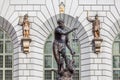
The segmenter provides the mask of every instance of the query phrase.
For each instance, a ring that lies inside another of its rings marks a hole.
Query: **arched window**
[[[12,80],[12,72],[13,68],[12,70],[13,55],[13,48],[11,40],[8,35],[7,35],[5,31],[1,30],[0,31],[0,80]]]
[[[115,40],[113,44],[113,80],[120,80],[120,33]]]
[[[54,71],[50,71],[53,69],[57,70],[57,67],[56,62],[53,55],[52,48],[52,44],[54,39],[54,35],[52,34],[51,33],[47,40],[45,44],[45,45],[44,49],[45,47],[44,52],[45,52],[44,55],[44,80],[56,80],[56,73]],[[69,36],[70,42],[70,46],[71,44],[72,49],[74,49],[76,53],[74,58],[75,60],[75,65],[76,69],[75,73],[73,77],[74,79],[72,80],[80,80],[80,48],[78,39],[75,37],[74,38],[74,34],[70,34]],[[72,56],[71,56],[69,51],[68,48],[66,52],[67,56],[67,57],[72,58]]]

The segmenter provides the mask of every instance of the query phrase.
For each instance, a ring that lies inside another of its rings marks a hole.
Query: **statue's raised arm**
[[[100,37],[100,20],[98,19],[98,15],[96,13],[95,18],[94,20],[89,18],[88,13],[87,14],[87,20],[92,23],[92,30],[94,37],[94,39],[99,39]]]
[[[89,17],[88,12],[87,10],[87,19],[89,22],[93,22],[94,20]]]

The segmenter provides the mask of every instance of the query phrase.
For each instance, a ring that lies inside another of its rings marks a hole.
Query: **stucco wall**
[[[78,26],[79,28],[77,32],[77,35],[79,39],[81,48],[81,80],[112,80],[112,45],[115,38],[120,31],[120,20],[119,22],[120,16],[120,1],[118,0],[1,0],[0,5],[0,17],[1,15],[0,22],[0,27],[2,27],[11,36],[14,46],[14,66],[13,79],[16,80],[43,80],[44,78],[43,71],[44,73],[43,64],[44,48],[44,44],[47,38],[52,31],[53,31],[56,26],[56,21],[59,17],[59,5],[61,1],[65,3],[65,15],[63,15],[65,19],[66,23],[66,25],[70,27],[72,26],[71,22],[75,23],[75,19],[77,15],[79,17]],[[93,38],[92,31],[92,25],[86,19],[86,11],[89,10],[89,15],[94,18],[95,14],[98,14],[101,22],[101,38],[103,38],[102,48],[101,49],[101,53],[97,55],[93,53],[92,48],[91,42]],[[30,17],[29,18],[31,23],[30,28],[31,28],[30,32],[30,36],[32,40],[30,47],[30,53],[26,55],[21,50],[21,44],[20,44],[22,36],[22,27],[18,25],[19,16],[23,16],[27,13]]]

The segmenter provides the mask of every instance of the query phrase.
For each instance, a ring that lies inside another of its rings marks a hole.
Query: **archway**
[[[7,20],[0,16],[0,29],[4,30],[9,36],[11,39],[13,46],[13,65],[12,63],[13,69],[13,80],[16,76],[14,73],[17,73],[18,75],[18,67],[17,69],[18,65],[16,62],[20,62],[18,60],[19,55],[18,57],[19,49],[18,45],[19,47],[18,43],[19,45],[19,43],[16,32],[13,26],[12,27],[12,23],[11,25]]]
[[[47,20],[43,25],[45,28],[46,26],[46,28],[48,31],[47,30],[48,38],[47,37],[44,43],[44,46],[47,41],[48,39],[49,41],[50,34],[52,34],[54,30],[57,26],[57,21],[61,16],[63,18],[65,23],[68,28],[72,28],[77,26],[79,28],[77,29],[79,30],[75,31],[75,35],[79,42],[78,43],[81,47],[81,45],[84,46],[83,42],[84,43],[86,41],[90,42],[89,41],[88,35],[84,28],[81,24],[77,19],[78,18],[75,18],[71,16],[66,14],[61,14],[63,15],[57,14],[59,15],[56,15]],[[77,73],[80,75],[78,76],[79,78],[76,78],[76,80],[80,80],[80,78],[81,74],[80,76],[81,73]],[[79,57],[79,64],[81,64],[81,61]],[[80,56],[83,52],[83,51],[79,52],[81,53]],[[46,80],[45,77],[44,75],[44,79]],[[43,59],[45,60],[45,56]],[[44,54],[46,53],[44,52],[43,52]],[[52,73],[50,72],[49,72],[50,74]],[[44,49],[45,51],[45,46]],[[88,48],[90,49],[89,46]],[[80,70],[80,67],[79,68]]]

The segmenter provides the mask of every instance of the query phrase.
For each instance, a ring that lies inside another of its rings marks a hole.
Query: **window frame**
[[[3,62],[2,60],[3,64],[3,68],[2,66],[0,69],[2,72],[2,74],[3,80],[6,80],[6,76],[5,71],[9,71],[8,70],[12,71],[12,77],[11,75],[12,79],[13,80],[13,47],[12,43],[13,44],[11,39],[7,33],[8,32],[3,31],[5,30],[0,29],[1,32],[2,30],[3,36],[2,40],[1,38],[0,41],[3,41],[3,51],[4,52],[0,53],[0,56],[3,56]],[[5,60],[6,56],[12,56],[12,62],[11,67],[6,67],[5,62],[6,64]],[[6,53],[6,43],[7,41],[11,42],[11,46],[12,48],[11,49],[12,51],[10,53]]]
[[[115,68],[113,63],[114,63],[114,58],[113,57],[119,57],[119,62],[120,62],[120,34],[118,34],[113,43],[113,45],[112,45],[112,68],[113,70],[112,71],[113,71],[113,80],[114,80],[114,71],[119,71],[120,72],[120,65],[119,65],[119,68]],[[118,51],[119,51],[119,53],[118,54],[115,54],[115,52],[114,51],[116,51],[116,49],[114,50],[114,45],[115,43],[118,43],[119,46],[119,50]],[[120,73],[119,74],[120,75]],[[120,77],[120,76],[119,76]],[[118,78],[118,77],[117,78]],[[118,79],[117,79],[118,80]]]

